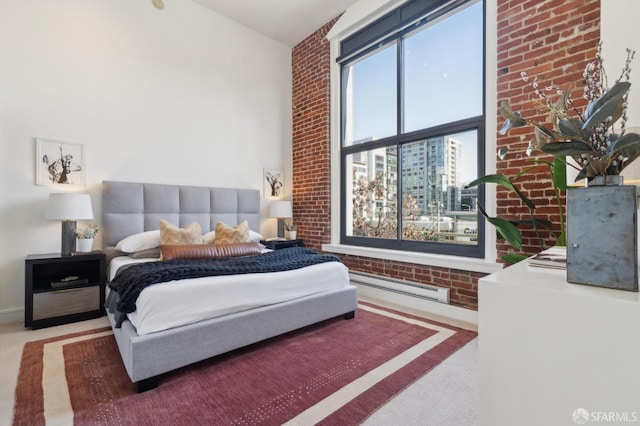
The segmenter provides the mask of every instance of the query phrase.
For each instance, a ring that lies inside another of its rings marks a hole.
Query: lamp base
[[[61,246],[61,256],[71,256],[75,250],[76,242],[75,229],[76,231],[76,221],[67,220],[63,220],[62,223]]]
[[[284,238],[284,232],[285,224],[285,220],[281,218],[278,218],[277,233],[277,237],[280,238]]]

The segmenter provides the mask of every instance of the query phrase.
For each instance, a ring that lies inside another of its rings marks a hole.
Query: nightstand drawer
[[[96,311],[100,310],[100,285],[63,290],[44,292],[33,294],[33,320],[48,318],[91,311]]]

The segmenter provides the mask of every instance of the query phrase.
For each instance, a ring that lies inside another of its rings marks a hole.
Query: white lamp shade
[[[89,220],[94,219],[90,195],[78,193],[51,193],[49,197],[47,205],[46,216],[47,219],[63,220]]]
[[[292,218],[292,203],[289,201],[275,201],[270,204],[270,212],[269,216],[273,218]]]

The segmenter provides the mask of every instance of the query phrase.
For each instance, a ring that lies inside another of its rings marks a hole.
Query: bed
[[[357,307],[357,288],[349,284],[345,266],[333,261],[345,270],[333,268],[336,277],[327,280],[328,269],[320,273],[312,268],[329,268],[325,265],[314,265],[297,270],[264,274],[247,274],[243,277],[229,277],[250,286],[252,279],[278,284],[285,283],[278,288],[279,295],[266,304],[252,303],[235,312],[226,313],[182,325],[173,325],[168,328],[140,333],[134,325],[136,312],[119,324],[113,312],[107,313],[127,374],[140,392],[156,387],[159,377],[169,371],[254,343],[334,317],[352,318]],[[246,220],[253,231],[259,229],[260,215],[260,195],[258,190],[108,181],[103,181],[103,247],[109,262],[123,262],[121,254],[114,247],[126,237],[158,229],[160,219],[182,227],[198,221],[203,234],[210,232],[218,221],[233,226]],[[305,288],[315,277],[325,277],[325,283],[316,289],[287,298],[282,297],[283,287],[294,288],[296,280]],[[172,283],[152,285],[141,292],[140,297],[149,289],[167,287]],[[333,286],[323,288],[327,281]],[[144,259],[146,263],[155,259]]]

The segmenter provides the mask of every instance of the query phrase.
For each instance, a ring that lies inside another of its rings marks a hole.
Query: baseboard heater
[[[387,277],[383,277],[371,274],[355,272],[350,272],[349,275],[352,283],[356,284],[393,292],[409,296],[421,298],[446,304],[450,304],[449,289],[433,286],[427,286],[402,280],[398,280]]]

